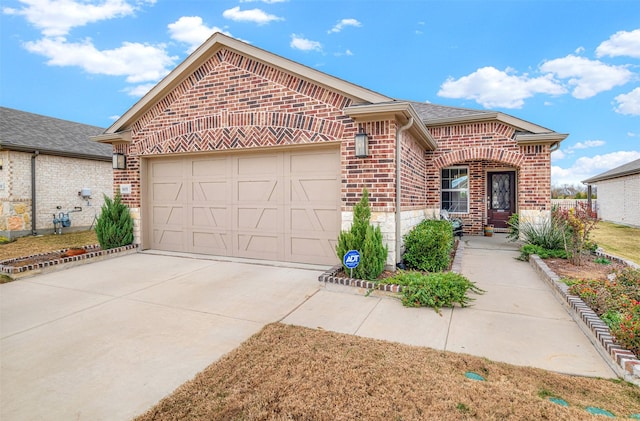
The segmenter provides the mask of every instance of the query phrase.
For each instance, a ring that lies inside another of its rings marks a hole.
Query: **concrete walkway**
[[[500,361],[580,375],[616,377],[556,298],[527,264],[514,259],[518,252],[501,238],[464,237],[466,245],[462,268],[463,273],[488,292],[468,308],[443,309],[441,316],[428,308],[404,308],[398,299],[387,296],[366,296],[356,288],[321,285],[317,280],[322,268],[307,266],[290,267],[225,261],[186,255],[164,255],[144,253],[120,257],[0,285],[0,420],[127,420],[143,412],[187,380],[271,322],[275,321],[476,355]]]
[[[441,309],[441,316],[432,309],[404,308],[397,299],[382,295],[363,297],[365,290],[340,285],[328,284],[283,321],[287,323],[444,350],[469,354],[518,365],[531,366],[568,374],[614,378],[615,373],[576,324],[570,315],[528,263],[517,260],[519,246],[506,240],[506,234],[492,237],[464,237],[464,256],[462,260],[462,273],[486,292],[482,295],[470,294],[477,299],[468,308]]]

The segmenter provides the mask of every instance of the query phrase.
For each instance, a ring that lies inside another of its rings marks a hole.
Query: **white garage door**
[[[184,157],[153,159],[148,162],[147,217],[149,246],[154,249],[305,263],[336,264],[335,247],[340,228],[340,160],[338,148],[264,152],[254,154],[210,155],[203,157]]]

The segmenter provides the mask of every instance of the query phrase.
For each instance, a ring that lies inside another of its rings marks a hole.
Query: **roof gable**
[[[215,33],[142,98],[119,119],[105,131],[104,135],[97,138],[98,141],[113,141],[111,134],[123,131],[130,130],[131,126],[147,112],[193,74],[205,63],[217,54],[224,54],[224,50],[229,50],[289,73],[342,94],[356,102],[365,103],[389,101],[391,98],[287,59],[225,35],[221,33]]]
[[[0,106],[0,147],[4,149],[29,152],[38,151],[45,154],[104,160],[111,160],[112,148],[108,145],[104,145],[89,141],[91,137],[103,132],[103,128],[21,111]]]

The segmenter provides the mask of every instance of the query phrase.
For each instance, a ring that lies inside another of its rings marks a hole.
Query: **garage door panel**
[[[183,172],[183,165],[182,160],[164,160],[160,161],[156,161],[151,163],[150,168],[151,176],[156,180],[163,178],[173,179],[181,177]]]
[[[292,261],[308,262],[311,261],[318,264],[335,264],[337,259],[335,256],[335,246],[327,239],[322,239],[300,236],[290,237],[289,248],[291,250],[290,257]]]
[[[197,207],[193,206],[191,211],[192,213],[192,225],[195,227],[217,228],[225,230],[228,228],[228,209],[225,207]]]
[[[155,182],[152,187],[152,198],[154,201],[171,202],[183,202],[184,199],[183,184],[182,182]]]
[[[236,200],[239,202],[244,202],[248,201],[253,202],[270,202],[274,203],[279,201],[281,198],[278,189],[278,182],[275,180],[245,180],[243,181],[238,181],[236,185]]]
[[[328,203],[335,202],[336,198],[336,179],[320,178],[306,178],[304,179],[293,179],[290,181],[291,185],[291,201],[294,203],[298,201],[305,202]]]
[[[306,208],[292,208],[290,212],[290,227],[292,232],[303,231],[318,231],[321,236],[323,232],[333,236],[339,226],[336,216],[335,208],[330,208],[322,209],[311,207]]]
[[[291,152],[289,162],[289,173],[298,175],[305,174],[316,174],[339,173],[340,169],[340,162],[334,150],[320,151],[309,152]]]
[[[157,205],[153,207],[152,220],[152,225],[173,225],[178,227],[182,226],[184,218],[184,211],[183,207],[179,206],[165,206]]]
[[[261,232],[257,232],[255,233],[241,233],[236,236],[237,242],[237,256],[264,259],[277,259],[279,256],[279,251],[282,252],[282,245],[281,238],[277,235],[268,235]]]
[[[324,149],[309,148],[305,150],[232,154],[200,157],[184,157],[165,162],[161,159],[150,161],[149,200],[150,237],[154,248],[229,256],[323,264],[333,264],[337,262],[334,249],[340,229],[340,157],[338,148]]]
[[[276,232],[279,228],[279,211],[277,207],[269,208],[252,208],[249,207],[245,208],[237,208],[237,219],[236,226],[240,229],[257,229],[269,232]]]
[[[270,153],[268,154],[237,156],[235,159],[234,174],[238,177],[257,177],[263,175],[268,175],[270,176],[278,174],[281,170],[282,161],[281,154]]]
[[[155,248],[159,248],[165,250],[182,250],[184,245],[183,236],[183,232],[180,228],[179,230],[175,229],[174,230],[168,229],[153,229],[153,240]]]
[[[216,202],[225,203],[227,202],[228,182],[224,180],[219,181],[196,181],[192,182],[192,200],[195,202],[203,201],[204,202]]]
[[[212,177],[224,179],[227,175],[227,171],[228,159],[225,157],[216,157],[218,158],[200,159],[195,159],[191,161],[190,172],[191,176],[195,178],[206,177]]]
[[[231,251],[230,244],[231,246],[230,236],[225,232],[193,232],[191,239],[191,244],[194,252],[201,253],[224,255],[230,255]]]

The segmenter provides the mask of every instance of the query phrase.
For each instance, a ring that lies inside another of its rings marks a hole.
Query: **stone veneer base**
[[[541,258],[531,254],[529,262],[543,279],[551,286],[553,292],[568,309],[573,318],[615,372],[625,380],[640,386],[640,360],[630,351],[615,343],[614,338],[607,325],[598,317],[596,313],[583,302],[578,296],[572,295],[568,292],[569,287],[561,281],[559,276],[548,267]],[[611,260],[615,260],[633,267],[638,266],[616,256],[608,255],[600,250],[596,253]]]
[[[26,257],[5,260],[0,262],[0,272],[9,276],[14,279],[18,279],[35,275],[64,269],[79,265],[98,261],[129,254],[137,253],[138,249],[137,245],[133,244],[106,250],[102,250],[96,245],[83,247],[87,252],[83,254],[74,256],[59,258],[19,267],[11,266],[11,264]],[[35,258],[44,254],[28,256],[26,258]],[[64,249],[57,252],[64,252],[68,249]]]

